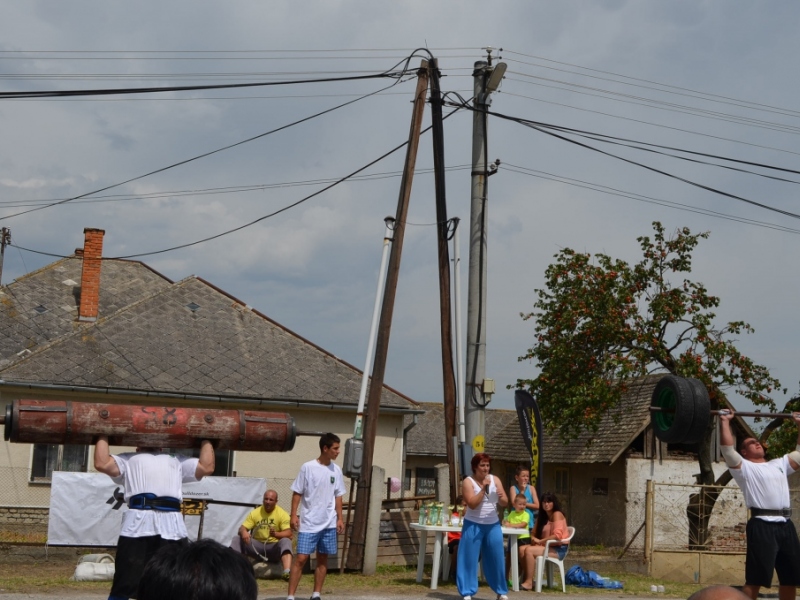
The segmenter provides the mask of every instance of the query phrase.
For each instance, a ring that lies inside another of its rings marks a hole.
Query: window
[[[436,495],[436,468],[428,468],[418,467],[416,470],[416,488],[415,495],[417,496]]]
[[[84,445],[60,445],[34,444],[30,481],[50,482],[53,471],[87,472],[88,446]]]
[[[403,490],[406,491],[411,491],[412,469],[407,468],[404,475]]]

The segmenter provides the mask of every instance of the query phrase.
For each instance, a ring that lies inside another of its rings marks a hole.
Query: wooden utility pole
[[[434,58],[430,63],[432,132],[438,243],[440,308],[440,322],[443,392],[446,446],[446,455],[449,468],[450,494],[450,502],[453,503],[458,494],[456,455],[456,389],[453,358],[452,335],[450,265],[448,242],[450,225],[447,215],[445,184],[445,170],[442,104],[439,81],[438,60]]]
[[[10,229],[3,227],[0,230],[0,283],[2,280],[2,276],[4,257],[5,249],[8,244],[10,244],[11,238],[10,233]]]
[[[373,458],[380,404],[383,387],[389,340],[409,202],[413,179],[428,85],[428,62],[423,60],[419,69],[406,157],[396,213],[394,237],[390,255],[385,288],[376,343],[375,356],[364,422],[364,448],[361,474],[358,480],[356,502],[350,546],[346,565],[348,569],[360,570],[363,565]]]

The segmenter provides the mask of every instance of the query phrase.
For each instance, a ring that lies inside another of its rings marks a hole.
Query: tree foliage
[[[780,389],[780,382],[770,375],[768,369],[740,353],[735,346],[736,336],[754,331],[749,324],[738,320],[717,328],[713,321],[721,299],[710,294],[703,284],[686,278],[692,268],[692,253],[701,239],[708,239],[709,233],[692,234],[688,228],[679,229],[669,238],[660,222],[653,222],[654,235],[638,237],[643,259],[634,264],[602,254],[579,253],[571,249],[561,250],[546,271],[546,288],[538,290],[533,312],[521,315],[523,319],[535,321],[536,342],[519,361],[533,361],[541,371],[537,378],[518,380],[517,386],[527,388],[538,401],[545,421],[566,441],[575,438],[583,430],[596,430],[601,418],[617,406],[633,378],[656,372],[699,378],[709,387],[713,408],[718,407],[726,389],[734,389],[757,405],[774,412],[775,404],[770,395]]]

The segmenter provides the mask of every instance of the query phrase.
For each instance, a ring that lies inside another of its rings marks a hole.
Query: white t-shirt
[[[346,493],[342,472],[339,466],[332,462],[328,466],[321,463],[316,459],[303,464],[299,473],[291,486],[291,490],[301,495],[299,532],[313,533],[336,527],[337,519],[335,499]]]
[[[739,469],[730,469],[732,476],[742,490],[747,508],[778,509],[791,507],[789,490],[787,477],[794,472],[789,463],[787,455],[764,463],[756,463],[743,459]],[[759,516],[758,518],[769,521],[784,522],[786,518],[779,516]]]
[[[121,475],[113,479],[115,483],[123,485],[126,500],[139,493],[152,493],[158,496],[168,496],[182,500],[182,483],[197,481],[195,475],[199,459],[185,456],[177,456],[160,453],[141,453],[113,454]],[[122,526],[120,535],[126,537],[141,537],[158,535],[165,539],[175,540],[187,537],[188,533],[181,513],[152,510],[129,510],[123,513]]]
[[[496,505],[499,499],[494,477],[492,475],[492,481],[489,487],[489,493],[485,495],[481,503],[474,509],[467,507],[464,518],[472,522],[482,524],[491,524],[499,522]],[[472,483],[474,493],[479,493],[482,487],[470,476],[465,479]]]

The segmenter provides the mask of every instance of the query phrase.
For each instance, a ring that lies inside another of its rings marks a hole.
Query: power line
[[[617,92],[541,77],[526,74],[514,71],[508,71],[509,74],[516,74],[535,79],[562,84],[568,88],[554,88],[554,89],[596,97],[666,111],[718,120],[770,130],[796,134],[800,132],[800,127],[773,122],[704,109]],[[546,85],[510,78],[510,80],[545,87],[552,87]],[[601,92],[596,94],[590,92]],[[589,92],[580,90],[590,90]]]
[[[114,257],[110,259],[131,259],[160,254],[186,248],[204,243],[239,231],[287,211],[331,189],[386,158],[407,145],[409,141],[405,141],[387,152],[347,175],[340,178],[319,190],[297,201],[247,223],[229,230],[191,242],[156,251]],[[43,255],[62,258],[66,258],[66,256],[15,246],[21,250]],[[443,117],[443,121],[456,113],[462,107],[458,107]],[[432,126],[428,126],[419,133],[423,134],[430,130]]]
[[[669,87],[664,84],[655,83],[656,87],[590,75],[528,62],[509,59],[509,62],[515,62],[521,64],[559,71],[566,73],[613,83],[640,88],[661,93],[671,94],[695,99],[743,108],[794,117],[800,117],[800,111],[784,108],[771,107],[767,105],[759,104],[746,101],[689,90],[677,91],[662,88]]]
[[[783,225],[742,217],[668,200],[649,196],[564,176],[519,166],[504,162],[502,165],[505,170],[524,175],[552,181],[603,193],[631,199],[646,203],[654,204],[703,215],[794,234],[800,234],[800,229],[795,229]]]
[[[651,80],[634,77],[603,70],[580,66],[574,64],[508,50],[504,50],[508,53],[562,65],[573,67],[584,70],[599,73],[630,80],[659,86],[668,89],[662,90],[668,93],[672,93],[687,92],[704,96],[713,101],[729,101],[738,105],[759,110],[768,108],[770,112],[779,112],[793,116],[800,116],[800,111],[749,101],[734,98],[727,96],[705,92],[689,88],[671,85]],[[616,82],[625,85],[632,85],[625,82]],[[671,90],[677,90],[680,92],[671,92]],[[584,76],[591,77],[590,75],[580,74]],[[548,67],[543,66],[543,68],[552,68]]]
[[[514,117],[493,111],[486,111],[486,113],[496,117],[523,125],[545,134],[578,146],[645,169],[719,195],[747,203],[758,207],[794,218],[800,219],[800,214],[795,213],[774,207],[703,184],[673,174],[668,172],[594,147],[555,132],[560,131],[566,133],[567,128],[553,125],[518,117]],[[444,103],[453,106],[460,106],[473,111],[477,109],[464,103],[455,103],[451,102]],[[571,133],[579,130],[570,130]]]
[[[503,90],[503,94],[544,103],[563,107],[575,110],[596,114],[613,118],[651,126],[718,140],[769,150],[796,155],[800,155],[800,152],[796,152],[791,150],[758,144],[741,140],[694,131],[647,121],[584,108],[566,104],[514,93]]]
[[[5,216],[0,218],[7,219],[52,207],[90,196],[165,171],[253,141],[302,123],[339,109],[379,93],[396,85],[401,81],[397,80],[389,86],[336,106],[261,134],[178,162],[120,182],[93,191],[35,208]]]
[[[82,199],[71,203],[72,204],[119,202],[190,196],[199,196],[243,193],[273,189],[288,188],[325,184],[338,180],[334,178],[321,178],[309,180],[282,182],[266,184],[257,184],[188,190],[161,191],[139,194],[115,194]],[[349,178],[349,182],[356,182],[378,180],[400,177],[403,171],[390,171],[356,176]],[[27,201],[0,201],[0,205],[8,207],[31,206],[54,203],[54,199],[40,199]],[[471,169],[471,165],[454,165],[444,169],[449,172]],[[432,168],[415,169],[416,175],[432,173]]]

